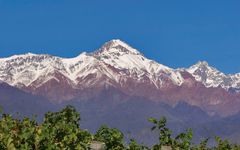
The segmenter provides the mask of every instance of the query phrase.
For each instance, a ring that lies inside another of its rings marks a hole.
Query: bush
[[[152,130],[157,130],[159,134],[159,142],[150,148],[146,146],[139,144],[133,139],[130,140],[129,144],[124,144],[124,137],[123,133],[119,130],[115,128],[110,128],[106,126],[99,127],[99,129],[94,136],[86,130],[82,130],[79,124],[80,120],[80,116],[73,106],[68,106],[58,112],[50,112],[46,113],[43,123],[39,124],[34,119],[24,118],[21,120],[14,118],[10,115],[1,113],[0,126],[0,149],[4,149],[15,150],[19,149],[30,150],[60,150],[64,149],[69,150],[84,150],[89,149],[89,146],[93,140],[105,143],[107,150],[160,150],[162,146],[170,146],[174,150],[240,150],[240,146],[231,144],[227,140],[223,140],[219,137],[215,138],[216,142],[216,146],[211,148],[207,147],[208,139],[203,140],[199,145],[195,145],[191,143],[192,137],[192,133],[191,129],[186,130],[186,132],[181,133],[174,137],[173,138],[172,131],[166,126],[167,122],[167,118],[163,117],[158,120],[154,118],[149,118],[149,120],[153,125]]]

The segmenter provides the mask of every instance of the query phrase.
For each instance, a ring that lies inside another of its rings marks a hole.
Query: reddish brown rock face
[[[57,72],[52,73],[50,78],[47,81],[43,80],[47,77],[42,77],[35,81],[30,85],[26,88],[24,90],[31,93],[36,95],[40,95],[45,97],[49,99],[53,102],[57,102],[57,103],[61,102],[65,100],[72,99],[76,95],[77,91],[78,90],[74,89],[72,82],[66,77],[62,74],[56,71]]]
[[[140,80],[137,77],[121,76],[118,83],[104,74],[90,74],[83,78],[78,78],[78,83],[76,87],[69,79],[59,72],[55,72],[53,75],[54,77],[43,83],[38,87],[34,86],[34,84],[38,85],[38,83],[42,80],[38,80],[34,82],[28,87],[23,90],[30,92],[34,94],[43,96],[51,100],[52,102],[59,103],[81,97],[81,99],[87,100],[97,96],[101,94],[101,92],[107,89],[111,91],[111,88],[117,89],[121,93],[125,93],[124,100],[128,96],[144,97],[149,100],[156,101],[161,101],[169,104],[173,106],[179,102],[184,101],[192,105],[197,106],[208,112],[210,115],[216,114],[220,115],[225,116],[237,113],[239,110],[240,103],[239,102],[239,94],[231,93],[220,87],[212,88],[214,87],[208,88],[201,83],[195,80],[191,74],[187,72],[181,72],[184,79],[184,83],[179,86],[175,84],[167,77],[163,75],[161,79],[162,84],[160,87],[156,87],[148,77],[143,75]],[[118,72],[119,71],[112,66],[108,66],[110,70]]]
[[[238,91],[240,88],[240,75],[226,75],[214,68],[209,66],[206,62],[200,62],[187,69],[173,69],[146,58],[139,52],[125,43],[119,40],[113,40],[103,45],[98,51],[91,53],[84,53],[74,58],[63,58],[47,55],[42,55],[30,54],[15,56],[4,59],[0,59],[0,81],[6,82],[10,85],[31,93],[37,95],[43,96],[47,98],[52,102],[57,103],[62,103],[73,99],[88,100],[94,97],[99,97],[104,91],[113,89],[117,92],[121,93],[118,101],[126,100],[130,97],[134,96],[144,98],[153,101],[160,101],[174,106],[181,101],[184,101],[191,105],[198,106],[210,114],[216,114],[225,116],[237,113],[240,109],[240,95]],[[105,98],[110,100],[111,96]],[[115,99],[117,104],[117,97]]]

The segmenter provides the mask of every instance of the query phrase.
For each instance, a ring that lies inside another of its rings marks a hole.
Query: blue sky
[[[174,68],[181,67],[187,67],[195,63],[200,60],[206,60],[211,65],[226,73],[233,73],[240,72],[240,8],[240,0],[228,0],[185,0],[181,1],[177,0],[123,0],[119,1],[115,0],[50,0],[0,0],[0,57],[6,57],[11,55],[29,52],[38,53],[47,53],[60,56],[69,57],[77,56],[83,51],[92,51],[98,48],[105,42],[112,39],[121,39],[139,50],[147,57]]]

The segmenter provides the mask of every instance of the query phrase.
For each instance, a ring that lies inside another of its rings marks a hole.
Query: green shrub
[[[240,146],[231,144],[228,140],[223,140],[219,137],[215,138],[216,142],[216,146],[211,148],[207,147],[209,139],[203,140],[199,145],[195,145],[191,142],[193,134],[191,129],[187,129],[186,132],[181,133],[174,137],[171,130],[167,126],[167,120],[164,116],[158,120],[154,118],[149,118],[149,122],[153,124],[152,130],[158,131],[159,135],[159,142],[155,144],[150,148],[146,146],[139,144],[133,139],[130,140],[129,144],[124,144],[124,137],[123,133],[119,130],[115,128],[110,128],[106,126],[99,127],[99,129],[94,136],[86,130],[81,129],[79,124],[80,120],[80,115],[73,106],[67,106],[59,112],[49,112],[45,114],[44,121],[43,123],[39,124],[34,119],[24,118],[22,120],[14,118],[8,114],[4,114],[0,112],[1,116],[0,121],[0,150],[19,150],[46,150],[84,150],[89,149],[89,146],[93,140],[94,141],[104,142],[108,150],[160,150],[162,146],[170,146],[174,150],[240,150]]]

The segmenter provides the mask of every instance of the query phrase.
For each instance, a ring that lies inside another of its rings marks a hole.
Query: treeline
[[[208,139],[203,140],[199,145],[194,145],[191,140],[193,135],[191,129],[187,129],[186,132],[180,134],[175,137],[174,138],[172,132],[166,125],[167,120],[164,117],[159,120],[153,118],[149,118],[149,120],[153,125],[152,130],[156,130],[159,134],[159,142],[151,147],[146,146],[138,143],[132,138],[129,143],[124,143],[124,136],[122,132],[115,128],[110,128],[106,126],[100,127],[98,131],[94,134],[92,134],[86,130],[80,128],[79,121],[80,123],[80,115],[73,106],[67,106],[62,110],[58,112],[49,112],[45,114],[44,120],[40,125],[35,119],[25,118],[21,119],[17,119],[8,114],[1,113],[0,128],[0,150],[87,150],[90,146],[93,141],[97,141],[105,143],[106,149],[109,150],[161,150],[161,146],[170,146],[174,150],[240,150],[240,146],[231,144],[226,140],[216,137],[216,146],[211,148],[208,147]]]

